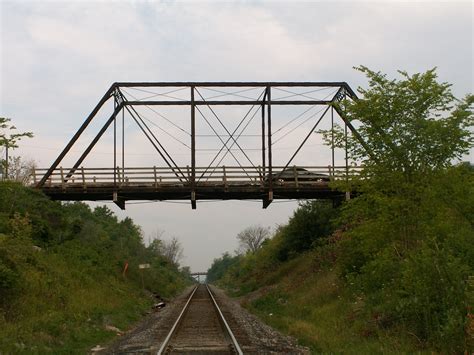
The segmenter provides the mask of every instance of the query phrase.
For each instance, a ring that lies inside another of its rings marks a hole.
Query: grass
[[[0,314],[0,353],[75,353],[86,353],[93,345],[102,344],[116,335],[116,333],[105,330],[105,325],[112,325],[122,330],[127,328],[143,315],[144,311],[150,307],[151,299],[145,295],[137,285],[113,274],[96,274],[93,268],[81,269],[81,264],[67,259],[61,254],[42,251],[31,258],[30,262],[22,264],[22,283],[17,293],[4,306]]]
[[[109,279],[99,283],[92,282],[86,285],[76,285],[70,288],[66,298],[59,294],[47,297],[48,301],[38,295],[26,293],[19,298],[15,306],[17,313],[22,315],[12,319],[0,318],[0,352],[11,353],[43,353],[47,352],[58,353],[86,353],[93,345],[102,344],[116,335],[115,332],[107,331],[104,325],[112,325],[122,330],[126,329],[134,322],[142,316],[145,310],[149,309],[150,301],[144,294],[125,284]],[[118,297],[119,293],[124,296]]]
[[[144,246],[139,227],[129,218],[119,221],[105,205],[92,210],[86,205],[80,203],[62,204],[50,201],[40,193],[11,182],[0,183],[0,354],[62,353],[85,354],[96,344],[103,344],[116,335],[115,331],[106,330],[107,325],[125,330],[149,309],[153,300],[142,289],[142,281],[147,291],[159,293],[163,297],[171,297],[185,287],[190,281],[177,267],[160,254]],[[139,263],[149,262],[152,266],[144,275],[140,275]],[[125,277],[121,274],[126,261],[129,266]]]
[[[359,313],[361,306],[359,301],[345,291],[335,269],[313,271],[313,264],[311,255],[306,254],[280,266],[262,277],[274,287],[266,287],[263,292],[255,291],[260,295],[256,298],[252,297],[250,301],[246,301],[245,295],[242,299],[243,305],[269,325],[297,339],[301,345],[309,347],[312,353],[347,353],[352,354],[418,352],[416,340],[401,332],[381,332]]]

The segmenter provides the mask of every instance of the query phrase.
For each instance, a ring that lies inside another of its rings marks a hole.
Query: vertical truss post
[[[195,145],[196,141],[195,122],[195,100],[194,93],[195,87],[191,85],[191,203],[192,209],[196,209],[196,191],[195,193],[196,186],[195,182],[196,162],[196,149]]]
[[[332,106],[331,107],[331,141],[332,159],[332,167],[331,172],[332,178],[334,178],[335,172],[335,158],[334,139],[334,110]]]
[[[262,131],[261,129],[262,137],[262,182],[264,181],[266,172],[266,157],[265,136],[265,107],[266,91],[263,98],[263,102],[261,106],[261,115],[262,121],[261,120]]]
[[[117,161],[116,147],[117,145],[117,128],[116,117],[115,115],[113,122],[113,131],[114,137],[113,142],[114,146],[113,151],[113,159],[114,179],[114,186],[116,189],[117,185],[116,177]],[[114,112],[116,109],[118,104],[117,101],[117,97],[118,96],[114,95]]]
[[[348,131],[347,124],[345,124],[345,162],[346,180],[346,185],[348,185],[349,174],[348,159]],[[349,200],[350,198],[350,190],[346,191],[346,200]]]
[[[268,146],[268,172],[269,180],[268,178],[269,183],[268,196],[264,199],[263,204],[263,208],[267,208],[273,200],[273,187],[272,164],[272,142],[271,119],[271,87],[270,85],[265,89],[267,90],[266,94],[267,100],[267,124]]]
[[[124,180],[125,172],[125,163],[124,165],[125,157],[125,129],[124,122],[125,110],[122,110],[122,181]]]

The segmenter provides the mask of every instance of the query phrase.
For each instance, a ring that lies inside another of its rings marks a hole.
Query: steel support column
[[[331,145],[332,161],[332,165],[331,172],[332,178],[334,178],[334,174],[335,158],[334,136],[334,109],[331,105]]]
[[[265,180],[266,172],[266,156],[265,135],[265,105],[264,103],[266,99],[266,90],[263,98],[263,102],[261,106],[261,115],[262,121],[261,119],[262,147],[262,182],[266,181]]]
[[[113,141],[114,146],[113,149],[113,159],[114,179],[114,183],[115,189],[117,186],[116,176],[117,172],[117,156],[116,152],[117,140],[117,121],[115,116],[113,123],[113,136],[114,134]],[[114,112],[118,104],[117,101],[118,101],[116,95],[114,95]]]
[[[348,131],[347,124],[345,124],[344,133],[345,131],[345,162],[346,180],[346,184],[348,183],[349,177],[348,155]],[[349,200],[350,198],[350,191],[346,191],[346,200]]]
[[[273,187],[272,164],[272,142],[271,119],[271,86],[267,86],[267,94],[266,92],[267,98],[267,119],[268,141],[268,172],[269,180],[268,178],[269,183],[268,194],[267,198],[263,202],[263,209],[267,208],[273,200]]]
[[[194,95],[195,87],[191,85],[191,203],[192,209],[196,209],[196,183],[195,179],[196,173],[195,175],[196,169],[196,145],[195,147],[196,142],[195,109],[195,99]]]

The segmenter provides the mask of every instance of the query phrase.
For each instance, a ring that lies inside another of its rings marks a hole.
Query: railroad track
[[[200,284],[195,287],[182,310],[178,318],[158,351],[158,355],[165,354],[188,354],[192,353],[199,354],[244,354],[222,313],[211,291],[207,285]]]

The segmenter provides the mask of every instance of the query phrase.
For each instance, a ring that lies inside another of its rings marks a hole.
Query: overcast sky
[[[289,2],[242,1],[238,2],[60,1],[0,1],[0,116],[11,117],[18,129],[34,131],[35,138],[24,141],[14,153],[34,159],[41,167],[48,167],[112,83],[118,81],[346,81],[354,88],[367,85],[365,78],[352,67],[361,64],[394,76],[398,68],[413,73],[437,67],[440,80],[452,83],[454,94],[460,97],[473,90],[473,6],[471,1],[461,2],[385,2],[335,1]],[[224,202],[198,203],[198,209],[192,211],[189,204],[159,203],[128,205],[124,213],[112,204],[107,205],[121,217],[130,216],[143,228],[146,238],[158,229],[165,230],[167,236],[177,236],[184,246],[185,258],[182,263],[197,271],[205,271],[215,257],[236,248],[235,235],[248,225],[259,224],[273,227],[288,220],[296,206],[295,202],[275,203],[263,211],[260,202]],[[105,137],[89,164],[110,160],[110,140]],[[133,133],[130,128],[129,148],[137,159],[144,155],[143,139]],[[308,156],[322,143],[315,138],[306,148]],[[290,139],[281,148],[281,154],[297,140]],[[80,145],[72,151],[80,153]],[[326,155],[317,153],[321,160]]]

